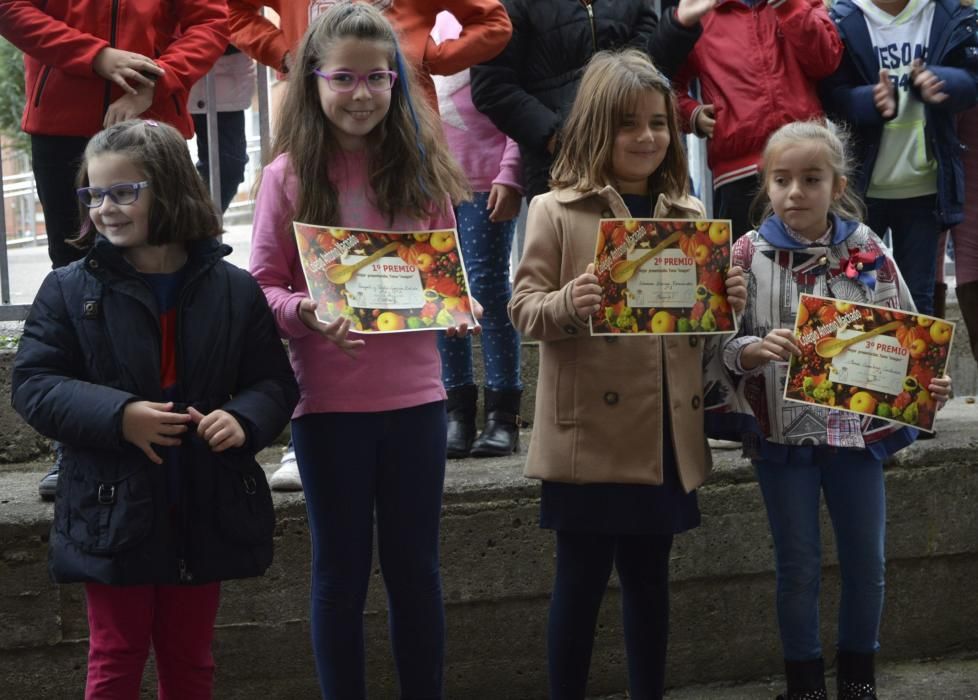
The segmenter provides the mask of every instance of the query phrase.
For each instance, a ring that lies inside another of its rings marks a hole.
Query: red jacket
[[[500,0],[370,0],[384,14],[398,32],[402,51],[416,71],[419,83],[425,90],[432,107],[437,111],[437,98],[430,74],[451,75],[495,57],[507,46],[513,27]],[[281,71],[286,51],[294,55],[310,22],[337,0],[228,0],[233,44],[259,62]],[[437,14],[444,10],[450,11],[464,28],[458,39],[436,44],[430,36]],[[261,7],[271,7],[279,16],[280,28],[260,14]]]
[[[156,82],[153,104],[142,116],[171,124],[189,138],[193,133],[192,121],[185,107],[190,86],[202,78],[225,49],[228,39],[226,3],[218,0],[5,0],[0,3],[0,34],[24,52],[26,100],[22,123],[23,131],[37,135],[92,136],[102,128],[102,122],[109,105],[124,94],[121,88],[95,74],[92,67],[96,55],[107,46],[146,55],[166,71]]]
[[[790,122],[820,117],[824,113],[816,89],[817,81],[832,74],[841,62],[843,46],[821,0],[759,0],[752,8],[741,0],[722,0],[702,20],[703,32],[674,81],[684,125],[691,131],[693,114],[701,104],[714,104],[716,121],[713,137],[707,143],[708,162],[713,174],[715,187],[757,172],[764,146],[769,136],[778,128]],[[688,96],[689,84],[696,77],[701,83],[702,103]]]

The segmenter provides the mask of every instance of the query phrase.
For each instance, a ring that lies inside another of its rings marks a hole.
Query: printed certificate
[[[937,406],[927,389],[932,379],[944,375],[954,331],[954,324],[937,318],[870,305],[857,304],[802,293],[794,331],[804,354],[801,358],[791,358],[784,394],[786,400],[817,404],[842,410],[869,415],[931,431]]]
[[[736,332],[736,318],[726,298],[725,277],[730,258],[730,221],[720,220],[602,219],[599,225],[594,266],[602,291],[601,309],[590,319],[591,335],[632,334],[711,334]]]
[[[468,284],[455,230],[404,232],[379,231],[318,226],[294,222],[293,226],[304,274],[311,298],[317,301],[317,319],[326,324],[343,316],[351,320],[351,331],[365,333],[437,330],[464,324],[474,327],[478,324],[472,313]]]

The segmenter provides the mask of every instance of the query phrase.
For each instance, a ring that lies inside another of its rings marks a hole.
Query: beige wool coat
[[[560,189],[534,198],[529,209],[524,252],[516,273],[509,313],[515,326],[524,337],[540,341],[540,358],[534,424],[525,471],[527,477],[570,483],[615,483],[662,484],[663,429],[671,430],[681,483],[687,492],[702,484],[712,465],[704,431],[702,359],[704,336],[590,336],[587,323],[578,318],[571,301],[572,282],[593,261],[600,218],[630,218],[630,214],[620,195],[611,187],[587,193]],[[672,198],[660,195],[653,210],[656,218],[697,218],[705,216],[702,204],[693,197]],[[663,377],[666,381],[671,421],[665,426],[663,420]]]

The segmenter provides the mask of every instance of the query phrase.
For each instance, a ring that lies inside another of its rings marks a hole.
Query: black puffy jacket
[[[247,273],[220,259],[231,250],[213,239],[191,244],[176,317],[178,396],[205,413],[221,407],[236,417],[247,434],[245,446],[215,454],[191,430],[183,439],[176,464],[157,465],[122,437],[122,409],[135,400],[161,401],[160,371],[161,335],[156,298],[150,288],[108,241],[100,237],[85,259],[48,273],[29,313],[14,365],[11,390],[14,408],[37,431],[63,443],[64,452],[55,505],[49,556],[52,576],[56,582],[92,581],[117,585],[199,583],[261,574],[271,562],[274,512],[265,476],[253,456],[281,432],[299,398],[293,373],[261,289]],[[168,469],[179,469],[181,488],[175,499],[167,494]]]
[[[550,138],[563,124],[575,98],[580,79],[589,60],[597,51],[630,47],[647,51],[658,68],[670,79],[678,70],[701,33],[700,25],[687,30],[676,20],[674,8],[668,9],[660,22],[649,0],[503,0],[513,26],[512,37],[506,49],[494,60],[471,68],[471,86],[473,102],[478,110],[488,116],[497,128],[519,144],[523,163],[524,184],[528,199],[547,191],[552,157],[545,148]]]

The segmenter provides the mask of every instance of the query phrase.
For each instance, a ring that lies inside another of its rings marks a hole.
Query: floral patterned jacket
[[[748,287],[748,301],[735,335],[727,337],[707,362],[707,431],[713,437],[741,440],[749,457],[769,456],[781,446],[814,445],[869,449],[880,459],[912,442],[917,432],[877,418],[782,400],[788,363],[768,363],[746,372],[740,364],[740,354],[747,345],[759,341],[774,328],[793,328],[802,293],[911,311],[916,311],[911,296],[886,247],[871,229],[861,223],[833,217],[833,225],[824,242],[804,245],[789,233],[778,217],[772,216],[757,230],[746,234],[733,245],[731,264],[743,267]]]

